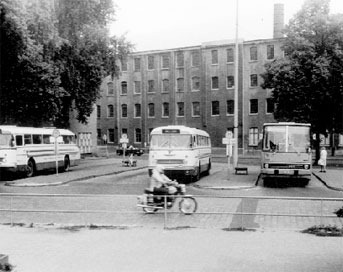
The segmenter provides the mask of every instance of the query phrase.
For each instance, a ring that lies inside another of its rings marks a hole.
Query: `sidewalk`
[[[221,271],[260,272],[333,272],[342,271],[343,263],[343,237],[319,237],[298,232],[248,231],[244,232],[213,229],[176,229],[166,230],[146,228],[134,228],[103,230],[82,229],[78,231],[71,231],[56,229],[49,229],[8,227],[0,226],[0,252],[9,256],[9,262],[14,265],[16,272],[114,272],[145,272],[149,271],[158,272],[217,272]]]

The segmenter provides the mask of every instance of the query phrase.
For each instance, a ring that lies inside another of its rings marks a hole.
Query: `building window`
[[[250,87],[257,87],[258,85],[258,78],[257,74],[251,74],[250,77]]]
[[[193,102],[192,105],[192,116],[195,117],[199,117],[200,115],[200,103],[198,102]]]
[[[102,136],[101,129],[97,129],[97,137],[98,139],[102,139]]]
[[[139,72],[140,70],[140,58],[134,58],[134,71]]]
[[[122,82],[121,83],[121,94],[123,95],[127,95],[127,83],[128,82],[124,81]]]
[[[212,101],[212,108],[211,113],[212,111],[212,116],[218,116],[220,113],[219,105],[219,101]]]
[[[272,98],[267,98],[266,101],[266,113],[271,114],[269,113],[274,113],[274,103]]]
[[[149,103],[148,106],[148,117],[153,117],[155,116],[155,112],[154,103]]]
[[[124,118],[128,117],[127,106],[127,104],[122,104],[121,107],[121,117]]]
[[[253,127],[249,129],[249,146],[257,146],[258,144],[258,140],[259,136],[258,132],[258,128],[254,127]]]
[[[141,130],[140,128],[136,128],[135,131],[135,143],[141,143],[142,139],[142,135]]]
[[[154,81],[155,80],[148,80],[148,92],[155,92]]]
[[[218,64],[218,50],[212,50],[211,53],[211,63],[214,64]]]
[[[169,103],[166,102],[162,104],[162,117],[169,117]]]
[[[258,99],[251,99],[250,102],[250,114],[258,114]]]
[[[126,128],[122,128],[122,134],[120,135],[122,135],[126,134],[127,136],[128,132],[128,129]]]
[[[227,76],[227,88],[233,88],[234,86],[234,76]]]
[[[184,79],[182,78],[178,78],[177,81],[177,92],[183,92],[184,90]]]
[[[257,56],[257,48],[256,46],[252,46],[251,48],[250,46],[250,60],[252,61],[256,61],[258,59]]]
[[[212,90],[219,89],[219,80],[217,76],[213,77],[212,76],[211,83],[211,88]]]
[[[134,117],[141,117],[141,104],[135,104],[134,111]]]
[[[176,56],[177,66],[178,67],[183,67],[184,65],[184,53],[182,52],[177,52]]]
[[[162,69],[169,69],[170,67],[170,59],[169,55],[163,55],[162,58]]]
[[[112,105],[108,105],[108,112],[107,116],[110,118],[113,118],[114,116],[114,106]]]
[[[127,59],[125,59],[121,61],[121,71],[125,72],[126,70],[127,72],[127,67],[128,69],[127,64]]]
[[[192,67],[200,66],[200,52],[198,51],[193,51],[191,57],[191,63]]]
[[[234,52],[233,48],[229,48],[228,50],[227,48],[227,62],[230,63],[234,62]]]
[[[154,56],[148,56],[148,70],[153,70],[154,68]]]
[[[107,85],[107,94],[110,95],[114,95],[114,86],[113,82],[108,82]]]
[[[169,81],[168,79],[164,79],[163,81],[162,79],[162,92],[164,93],[168,93],[169,91]]]
[[[109,138],[108,136],[108,142],[109,142],[113,143],[114,141],[114,129],[108,129],[108,134]]]
[[[136,94],[140,94],[141,92],[141,82],[139,81],[134,81],[134,93]]]
[[[234,100],[227,100],[227,115],[233,115],[234,113]]]
[[[274,59],[274,45],[267,45],[267,58],[268,60],[273,59]]]
[[[99,105],[97,105],[97,118],[101,118],[101,106]]]
[[[196,76],[194,77],[192,77],[192,90],[200,90],[200,77]]]
[[[177,116],[182,117],[184,116],[184,102],[178,102],[177,105]]]

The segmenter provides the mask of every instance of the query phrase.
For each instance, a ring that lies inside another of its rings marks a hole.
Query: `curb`
[[[343,193],[343,188],[336,187],[328,185],[326,181],[325,181],[319,176],[313,172],[312,171],[312,175],[313,175],[321,182],[329,189],[338,191],[342,191]]]
[[[137,170],[141,170],[147,168],[147,166],[143,166],[145,167],[138,167],[125,170],[121,170],[103,174],[86,176],[84,177],[74,179],[66,181],[49,183],[24,183],[18,184],[14,182],[7,182],[6,181],[5,186],[19,187],[36,187],[55,186],[63,185],[65,184],[77,181],[87,180],[93,178],[105,176],[107,176],[119,174],[126,172],[136,171]]]
[[[234,190],[251,189],[256,188],[256,186],[255,185],[249,186],[206,186],[196,185],[192,185],[193,187],[202,189],[206,189],[221,190]]]

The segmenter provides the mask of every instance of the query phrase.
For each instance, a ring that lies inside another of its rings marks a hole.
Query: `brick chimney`
[[[280,3],[276,3],[275,5],[274,3],[274,29],[273,38],[281,38],[283,37],[283,33],[282,32],[284,28],[284,4]]]

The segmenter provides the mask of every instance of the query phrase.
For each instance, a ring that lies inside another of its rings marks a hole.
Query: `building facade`
[[[228,130],[233,130],[234,124],[234,95],[236,83],[238,90],[238,143],[240,149],[251,150],[258,148],[259,137],[263,123],[273,121],[273,106],[270,102],[271,91],[260,88],[261,80],[260,74],[264,71],[264,63],[284,55],[281,49],[282,39],[270,39],[245,42],[239,40],[238,78],[235,78],[235,41],[208,42],[199,46],[153,51],[138,52],[129,55],[127,61],[121,65],[121,72],[119,77],[112,80],[108,76],[103,82],[101,89],[101,96],[97,104],[97,127],[98,141],[101,142],[105,133],[109,143],[118,144],[121,134],[127,134],[130,143],[143,147],[149,143],[149,133],[153,128],[164,125],[185,125],[205,130],[211,135],[213,146],[222,146],[222,139]]]

